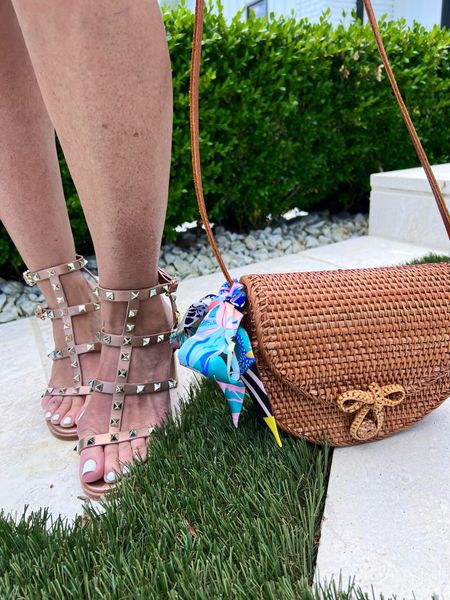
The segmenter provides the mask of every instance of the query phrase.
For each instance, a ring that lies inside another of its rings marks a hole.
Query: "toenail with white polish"
[[[111,471],[105,476],[105,480],[110,483],[114,482],[116,478],[115,472]]]
[[[64,418],[62,422],[63,425],[67,425],[72,423],[72,418],[68,416]]]
[[[58,420],[60,416],[59,413],[57,413],[55,414],[51,417],[52,422],[53,421],[54,421]]]
[[[52,413],[49,411],[47,411],[44,416],[46,420],[47,419],[50,419]]]
[[[89,459],[84,463],[82,471],[82,475],[95,471],[97,467],[96,463],[97,462],[92,459]]]

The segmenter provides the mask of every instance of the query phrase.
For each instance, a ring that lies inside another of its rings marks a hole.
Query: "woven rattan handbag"
[[[241,279],[247,288],[248,302],[246,321],[262,380],[268,393],[278,425],[285,431],[316,443],[327,442],[336,447],[381,439],[402,429],[421,419],[450,395],[450,263],[425,265],[266,275],[247,275]],[[191,137],[195,188],[202,218],[212,248],[227,280],[231,279],[215,242],[207,216],[201,181],[198,120],[198,96],[204,0],[197,0],[191,70]],[[370,0],[363,0],[380,54],[413,143],[428,178],[447,231],[450,238],[450,214],[399,91],[380,36]]]

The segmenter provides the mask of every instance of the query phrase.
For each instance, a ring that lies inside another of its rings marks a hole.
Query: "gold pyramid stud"
[[[71,363],[71,367],[74,368],[78,368],[79,364],[78,361],[74,361]]]
[[[113,405],[113,410],[121,410],[122,408],[123,403],[121,402],[114,402]]]
[[[118,441],[119,437],[118,434],[111,434],[110,436],[110,440],[111,442]]]
[[[61,350],[57,350],[55,353],[55,357],[58,358],[63,358],[63,352]]]
[[[112,418],[110,422],[110,425],[114,427],[115,427],[119,426],[120,422],[120,419],[118,418]]]
[[[127,375],[127,370],[125,369],[118,369],[117,375],[119,376],[117,377],[125,378]]]
[[[126,323],[126,330],[127,332],[131,332],[135,329],[135,325],[131,323]]]
[[[159,334],[157,337],[157,343],[163,342],[164,340],[164,334]]]
[[[137,430],[134,429],[129,431],[129,438],[135,438],[137,435]]]
[[[152,434],[155,428],[152,426],[151,425],[148,429],[148,434]]]
[[[73,271],[75,270],[75,266],[73,262],[69,262],[68,264],[67,262],[67,267],[68,271]]]
[[[106,291],[105,294],[106,299],[110,300],[114,300],[114,293],[111,291]]]
[[[80,374],[77,374],[73,376],[73,380],[77,382],[80,382]]]
[[[161,384],[159,381],[158,383],[154,383],[154,391],[157,391],[161,389]]]
[[[131,337],[124,337],[123,340],[123,345],[131,345]]]
[[[59,388],[59,389],[58,393],[61,394],[65,394],[65,393],[67,389],[68,388],[66,388],[62,387],[64,388]]]
[[[72,346],[70,347],[67,348],[67,349],[69,353],[70,354],[74,354],[76,352],[74,347]]]
[[[150,342],[150,337],[144,337],[142,343],[143,346],[145,346],[149,344]]]
[[[124,393],[124,386],[122,385],[117,385],[119,384],[115,385],[115,393]],[[116,402],[114,405],[114,410],[120,410],[120,408],[116,408]],[[121,403],[120,406],[121,408]]]
[[[138,311],[134,309],[130,309],[128,313],[128,317],[132,318],[136,316]]]
[[[131,300],[133,300],[138,299],[140,294],[139,291],[131,291]]]
[[[98,297],[99,297],[99,291],[98,287],[95,287],[93,290],[93,294]]]
[[[60,290],[60,284],[58,283],[52,283],[51,286],[52,284],[52,289],[55,291]]]
[[[56,275],[55,270],[51,269],[47,271],[48,275],[48,277],[51,277]],[[59,287],[57,288],[52,288],[55,289],[59,289]]]
[[[58,304],[60,304],[64,303],[64,297],[62,296],[60,297],[56,297],[56,300]]]
[[[153,288],[150,290],[149,297],[153,297],[157,295],[157,289],[155,288]]]
[[[50,387],[46,388],[46,393],[48,393],[48,394],[52,393],[54,388]]]
[[[89,446],[93,445],[95,442],[95,437],[93,437],[89,438],[86,442],[86,445]]]
[[[54,311],[44,311],[46,312],[46,316],[51,319],[54,318]]]
[[[80,260],[80,265],[83,267],[87,265],[88,264],[88,260],[83,257]]]
[[[68,323],[64,322],[63,324],[63,328],[66,330],[71,328],[71,327],[70,323]]]
[[[141,385],[136,385],[136,393],[139,394],[144,392],[145,386],[140,384]]]
[[[120,360],[123,361],[129,361],[130,355],[129,353],[121,353],[121,357]]]
[[[103,388],[103,384],[101,383],[95,383],[94,388],[95,391],[102,392]]]
[[[168,385],[169,389],[175,388],[177,384],[177,381],[173,379],[169,379],[168,381]]]
[[[169,286],[166,284],[165,283],[162,287],[163,292],[167,294],[169,293]]]
[[[65,341],[67,342],[71,342],[73,340],[73,336],[71,335],[66,335],[65,337]]]
[[[94,350],[95,347],[93,343],[87,343],[86,347],[87,351],[91,351]]]
[[[98,303],[93,303],[94,308],[95,312],[96,310],[100,310],[100,304]]]
[[[39,273],[35,273],[31,275],[32,280],[37,281],[41,280],[40,279],[40,275]]]
[[[82,304],[78,305],[78,311],[79,313],[84,312],[86,312],[86,306],[85,304]]]
[[[104,335],[103,338],[103,342],[106,344],[110,344],[111,342],[111,336],[109,335]]]

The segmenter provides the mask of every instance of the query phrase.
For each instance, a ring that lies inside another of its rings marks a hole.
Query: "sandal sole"
[[[65,428],[54,424],[49,421],[46,421],[48,427],[51,434],[56,438],[62,441],[74,441],[78,440],[77,427]]]

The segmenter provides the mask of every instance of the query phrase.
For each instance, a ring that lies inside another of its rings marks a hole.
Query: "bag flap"
[[[248,275],[241,278],[247,289],[249,304],[247,325],[252,341],[257,342],[258,352],[274,376],[283,382],[314,398],[335,403],[336,395],[348,390],[366,390],[373,381],[381,386],[395,384],[403,385],[407,394],[430,384],[449,373],[450,327],[450,263],[437,263],[399,267],[279,274]]]

